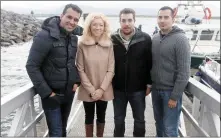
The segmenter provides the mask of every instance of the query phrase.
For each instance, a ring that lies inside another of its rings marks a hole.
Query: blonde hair
[[[82,38],[81,36],[81,41],[85,41],[89,40],[94,39],[92,36],[91,28],[89,27],[91,27],[91,23],[92,23],[94,19],[102,19],[104,23],[104,31],[101,37],[101,39],[105,40],[103,41],[108,40],[112,39],[111,38],[111,34],[109,22],[107,18],[104,14],[100,13],[90,13],[87,17],[84,23],[83,28],[84,28]]]

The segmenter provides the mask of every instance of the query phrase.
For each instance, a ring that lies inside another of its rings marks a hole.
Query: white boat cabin
[[[209,24],[205,24],[203,25],[186,25],[182,27],[181,28],[185,31],[190,43],[191,47],[191,51],[194,52],[207,54],[210,53],[216,53],[220,51],[220,28],[213,25],[213,26]]]

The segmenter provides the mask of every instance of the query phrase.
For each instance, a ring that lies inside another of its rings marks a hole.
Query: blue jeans
[[[145,135],[145,119],[144,115],[145,109],[145,91],[134,92],[132,93],[127,93],[116,90],[114,92],[114,98],[113,102],[114,110],[114,121],[115,125],[114,132],[114,137],[124,137],[125,129],[125,121],[127,105],[128,101],[129,101],[130,104],[132,109],[134,121],[134,127],[133,136],[136,137],[144,137]]]
[[[169,108],[168,105],[168,101],[169,101],[172,90],[166,91],[164,91],[152,90],[152,102],[153,106],[154,116],[156,123],[156,127],[157,137],[178,137],[178,131],[179,119],[181,111],[182,105],[182,95],[181,98],[177,100],[177,106],[174,108]]]
[[[56,97],[44,99],[43,100],[42,104],[46,104],[49,102],[53,103],[58,102],[55,104],[57,104],[55,108],[55,106],[52,108],[44,108],[44,112],[45,114],[48,127],[49,131],[49,137],[66,137],[67,134],[66,130],[68,118],[71,110],[73,99],[71,100],[65,100],[67,99],[63,96],[57,96],[56,94]]]

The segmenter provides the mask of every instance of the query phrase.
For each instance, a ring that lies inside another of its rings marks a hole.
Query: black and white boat
[[[219,95],[221,91],[220,78],[220,63],[217,62],[209,57],[205,57],[205,59],[201,65],[199,67],[199,72],[197,73],[200,78],[200,82],[204,84],[212,89],[213,89],[219,93]]]

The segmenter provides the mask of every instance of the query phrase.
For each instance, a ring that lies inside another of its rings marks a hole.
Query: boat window
[[[211,40],[213,36],[214,32],[215,31],[209,30],[202,30],[202,32],[200,36],[200,40]]]
[[[218,31],[216,35],[215,41],[220,41],[220,31]]]
[[[198,32],[198,30],[193,30],[192,29],[193,33],[191,40],[196,40]]]

